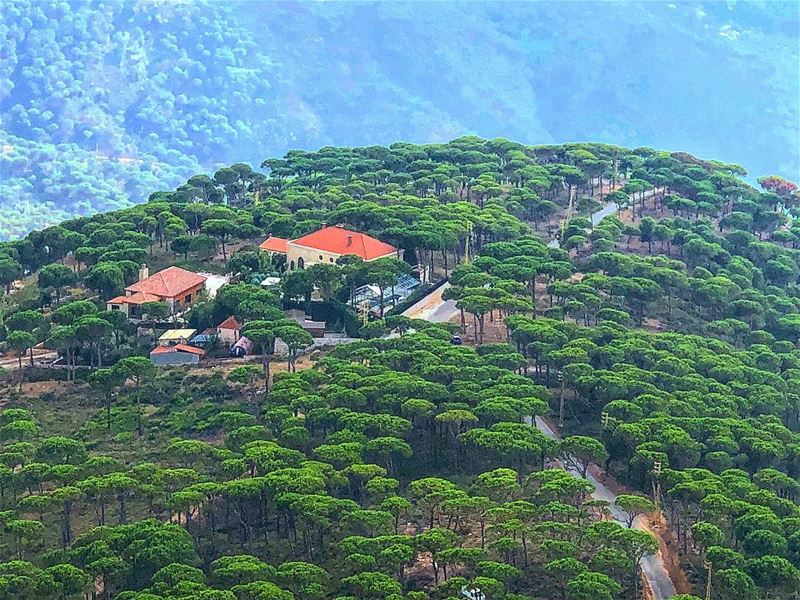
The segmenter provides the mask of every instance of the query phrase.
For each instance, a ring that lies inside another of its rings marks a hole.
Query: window
[[[320,254],[318,258],[321,262],[323,260],[323,256],[321,255]]]
[[[188,295],[186,295],[184,299],[184,304],[190,304],[192,301],[192,295],[190,294]]]
[[[289,268],[290,270],[294,270],[295,268],[295,263],[292,259],[292,261],[290,261],[290,265]]]
[[[334,258],[332,257],[330,257],[329,260],[329,262],[333,263],[334,262]]]
[[[111,305],[111,310],[113,311],[118,310],[116,311],[120,310],[120,306],[118,305]]]
[[[299,257],[297,261],[297,268],[300,269],[304,269],[304,259],[301,257]]]

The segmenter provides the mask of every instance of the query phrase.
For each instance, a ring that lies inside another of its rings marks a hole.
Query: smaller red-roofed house
[[[272,236],[259,246],[270,253],[285,253],[287,257],[287,266],[288,270],[302,269],[315,264],[334,264],[341,256],[352,255],[357,256],[366,262],[389,257],[401,258],[401,254],[396,247],[363,233],[345,229],[343,225],[325,226],[314,232],[294,240],[286,240]]]
[[[242,326],[234,316],[230,316],[216,326],[216,334],[219,341],[229,346],[233,346],[238,341],[241,336],[241,330]]]
[[[157,366],[184,365],[189,364],[196,365],[205,354],[202,349],[184,344],[178,344],[173,346],[169,346],[159,345],[149,352],[149,356],[151,363]]]
[[[107,302],[107,309],[123,311],[129,318],[136,318],[141,317],[140,306],[148,302],[164,301],[169,305],[173,313],[182,311],[194,302],[201,290],[205,288],[206,277],[173,265],[149,277],[148,265],[142,265],[139,275],[139,281],[125,288],[125,294],[113,298]]]

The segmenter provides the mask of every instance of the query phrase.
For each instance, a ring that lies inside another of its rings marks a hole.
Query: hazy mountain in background
[[[149,193],[226,162],[258,162],[292,148],[389,143],[396,141],[439,142],[467,133],[539,143],[587,140],[678,149],[745,166],[754,176],[774,173],[796,179],[800,170],[798,84],[800,22],[797,2],[621,3],[266,3],[144,1],[91,3],[5,0],[0,6],[0,136],[0,233],[7,238],[72,215],[117,208],[145,200]]]

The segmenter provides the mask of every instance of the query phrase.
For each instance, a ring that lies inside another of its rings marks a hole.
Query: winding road
[[[617,205],[611,201],[607,203],[603,204],[601,208],[591,214],[591,220],[592,226],[596,226],[601,222],[603,218],[616,214],[618,211]],[[648,199],[664,190],[660,188],[655,188],[644,192],[644,199]],[[547,246],[551,248],[559,248],[559,240],[555,238],[548,242]]]
[[[650,592],[650,599],[655,600],[668,600],[676,596],[676,590],[668,571],[660,549],[656,554],[644,557],[640,564],[641,570]],[[586,479],[594,485],[593,498],[609,502],[609,511],[612,517],[616,522],[625,525],[626,521],[626,514],[615,505],[617,495],[607,486],[590,473],[588,473]],[[550,439],[560,439],[558,434],[543,418],[536,418],[535,426]],[[638,515],[633,524],[633,528],[644,531],[650,531],[647,520],[644,516]],[[581,477],[580,473],[575,468],[564,465],[565,470],[576,476]],[[529,425],[533,425],[534,420],[530,417],[525,417],[525,422]]]
[[[676,589],[671,577],[660,549],[656,554],[644,557],[640,564],[643,577],[645,581],[649,600],[669,600],[676,595]],[[442,300],[442,292],[451,285],[447,282],[404,311],[402,315],[410,318],[423,319],[433,322],[449,322],[458,315],[459,311],[454,300]],[[610,514],[615,521],[621,524],[626,524],[626,514],[615,505],[617,495],[607,486],[589,472],[586,478],[594,487],[593,498],[608,502]],[[590,216],[592,224],[597,225],[604,217],[618,213],[616,204],[608,202]],[[539,418],[535,420],[535,426],[543,433],[553,439],[559,439],[559,434],[543,419]],[[643,531],[650,531],[648,520],[640,515],[634,520],[633,527]],[[580,474],[575,468],[564,465],[565,470],[580,478]],[[656,188],[645,193],[645,198],[649,198],[662,191]],[[558,239],[548,242],[548,247],[559,247]],[[525,421],[528,425],[534,425],[534,419],[526,416]]]
[[[423,319],[433,322],[450,322],[460,313],[454,300],[442,300],[442,293],[450,284],[447,282],[404,311],[402,315],[410,318]],[[650,600],[669,600],[676,595],[676,590],[667,568],[661,550],[657,554],[644,557],[640,564],[641,570],[647,586]],[[612,490],[589,472],[586,478],[594,487],[593,498],[608,502],[610,515],[616,521],[624,525],[626,514],[615,505],[616,495]],[[535,426],[543,433],[553,439],[559,439],[559,434],[543,419],[539,418],[535,420]],[[598,222],[605,216],[616,213],[616,205],[608,204],[592,215],[593,222]],[[647,519],[640,514],[633,523],[634,528],[644,531],[650,531]],[[574,468],[564,465],[565,470],[580,478],[579,472]],[[534,426],[534,418],[526,417],[525,422],[529,425]],[[548,244],[552,247],[553,242],[558,246],[558,242],[555,240]]]

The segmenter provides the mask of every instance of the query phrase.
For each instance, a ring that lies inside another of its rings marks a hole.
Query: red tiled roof
[[[178,344],[174,346],[158,346],[151,350],[150,355],[155,354],[170,353],[182,351],[202,356],[206,353],[202,349],[184,344]]]
[[[132,292],[140,292],[157,295],[162,298],[176,298],[182,295],[186,292],[202,284],[206,281],[206,277],[175,266],[171,266],[145,279],[126,287],[126,290]]]
[[[145,292],[136,292],[128,296],[118,296],[108,301],[111,304],[127,304],[140,305],[149,302],[154,302],[161,301],[162,297]]]
[[[171,346],[157,346],[151,350],[149,354],[158,354],[175,352],[176,350]]]
[[[180,351],[187,352],[201,356],[205,354],[204,350],[196,347],[184,344],[178,344],[173,347]]]
[[[230,316],[227,318],[217,326],[217,329],[222,329],[237,330],[241,329],[242,325],[238,322],[234,316]]]
[[[340,226],[323,227],[324,228],[295,240],[290,241],[294,244],[340,255],[355,255],[365,260],[370,260],[390,255],[398,251],[395,247],[363,233],[347,230]]]
[[[270,252],[287,253],[288,240],[286,239],[274,236],[270,236],[263,242],[259,246],[260,249],[265,250]]]

